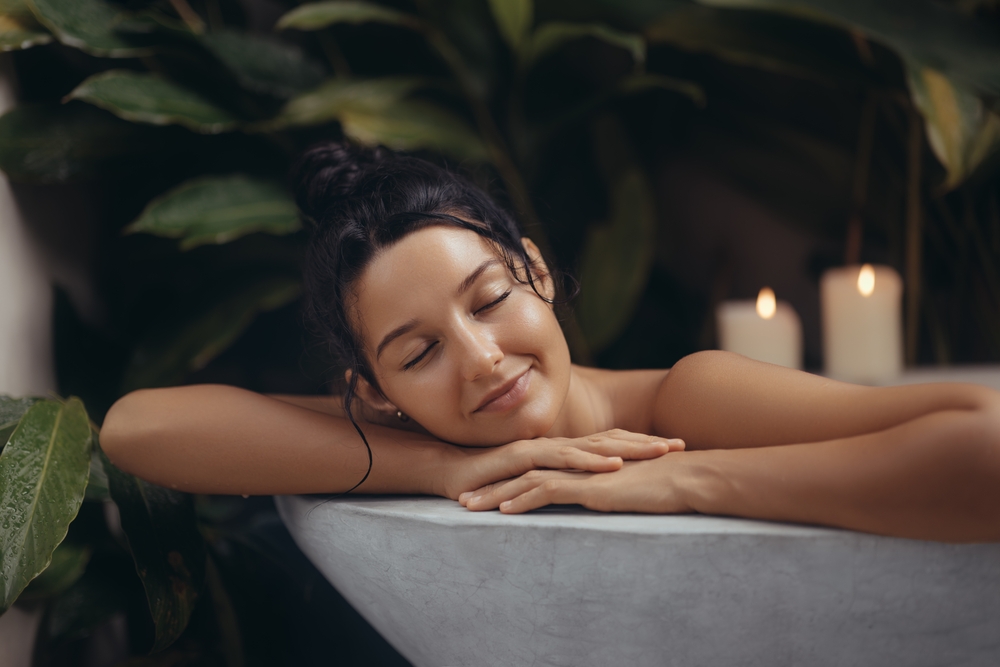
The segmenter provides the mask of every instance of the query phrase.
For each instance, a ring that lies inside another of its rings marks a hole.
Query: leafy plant
[[[658,218],[649,167],[653,148],[687,133],[683,119],[708,113],[723,168],[762,201],[800,211],[817,204],[801,173],[854,182],[847,216],[828,215],[810,231],[841,241],[854,219],[860,236],[888,242],[909,277],[911,331],[924,330],[934,358],[952,360],[957,349],[1000,358],[1000,207],[993,178],[1000,135],[1000,42],[990,4],[845,0],[630,0],[626,2],[543,0],[424,0],[387,4],[349,0],[304,3],[285,12],[271,31],[250,29],[238,3],[228,0],[0,0],[0,49],[17,51],[21,63],[42,62],[47,70],[27,72],[30,101],[0,116],[0,167],[14,182],[58,184],[84,182],[110,193],[105,288],[113,333],[82,365],[74,388],[97,418],[124,391],[201,379],[262,319],[296,302],[304,235],[284,179],[291,156],[316,139],[341,137],[419,154],[463,168],[510,206],[545,254],[577,269],[583,295],[562,317],[575,360],[606,362],[632,335],[657,281],[670,226]],[[132,651],[163,651],[172,658],[238,665],[252,662],[255,619],[242,612],[239,564],[267,557],[247,526],[229,530],[239,500],[196,498],[156,487],[114,468],[100,453],[95,429],[79,399],[0,399],[0,501],[10,511],[0,534],[0,593],[6,610],[15,599],[47,608],[39,655],[58,656],[59,647],[144,599],[136,625],[148,618],[150,634],[133,631]],[[728,102],[722,80],[734,73],[808,83],[859,103],[859,120],[847,118],[847,142]],[[104,512],[116,507],[123,535],[108,530]],[[966,327],[948,308],[973,312],[977,327]],[[778,153],[786,161],[783,173],[761,168]],[[910,197],[905,217],[892,207]],[[690,352],[692,334],[676,349]]]

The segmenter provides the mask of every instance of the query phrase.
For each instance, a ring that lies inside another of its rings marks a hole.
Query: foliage
[[[669,223],[656,209],[649,167],[660,147],[681,141],[700,118],[725,172],[771,206],[794,208],[793,218],[840,244],[848,210],[869,220],[864,234],[897,249],[907,233],[895,203],[905,199],[907,170],[926,161],[907,147],[907,124],[919,117],[930,149],[920,191],[928,238],[923,319],[934,358],[949,361],[960,349],[1000,358],[1000,202],[993,180],[1000,141],[1000,45],[994,4],[841,0],[480,0],[426,0],[385,4],[355,0],[308,2],[289,9],[271,30],[253,29],[233,0],[0,0],[0,48],[49,68],[29,73],[30,100],[0,117],[0,168],[15,182],[89,185],[116,203],[105,221],[110,342],[79,325],[80,338],[92,341],[76,355],[81,394],[95,418],[124,391],[200,379],[262,319],[296,301],[304,236],[284,180],[290,158],[314,140],[336,137],[413,152],[463,169],[506,202],[550,259],[578,269],[583,295],[562,318],[576,360],[607,362],[632,340],[671,248]],[[268,557],[248,533],[225,532],[230,501],[187,496],[137,480],[103,458],[80,399],[2,399],[0,407],[0,505],[8,509],[0,536],[0,598],[47,608],[40,654],[45,656],[128,608],[130,623],[152,628],[132,638],[133,652],[162,651],[163,659],[252,664],[261,617],[242,612],[250,563]],[[754,97],[804,82],[828,94],[839,134],[819,131],[820,119],[775,119],[752,105],[732,103],[733,78],[744,82]],[[830,203],[814,196],[815,180],[844,180],[871,172],[854,201],[834,202],[834,214],[813,214]],[[878,132],[868,153],[857,147],[854,112],[870,102]],[[109,533],[103,512],[117,507],[123,534]],[[978,327],[966,327],[960,312],[970,312]]]

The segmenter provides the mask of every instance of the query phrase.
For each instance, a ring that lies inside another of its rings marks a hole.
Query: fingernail
[[[460,494],[459,499],[460,502],[465,502],[472,494],[472,492],[464,492]]]
[[[468,502],[468,504],[472,504],[477,502],[483,497],[480,495],[479,495],[472,497]]]
[[[673,438],[675,439],[670,439],[668,442],[672,444],[684,444],[684,440],[677,438]]]
[[[500,504],[500,509],[503,510],[509,509],[511,505],[511,501],[505,501]]]

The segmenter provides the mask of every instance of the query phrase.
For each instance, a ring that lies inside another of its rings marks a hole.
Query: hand
[[[619,470],[625,460],[655,459],[669,452],[684,450],[684,441],[628,432],[620,428],[579,438],[539,438],[518,441],[495,448],[462,448],[462,456],[445,474],[443,495],[457,500],[463,492],[520,476],[530,471],[546,470],[576,470],[592,472],[609,472]]]
[[[684,456],[671,456],[650,460],[625,463],[620,469],[610,472],[583,472],[540,470],[529,471],[517,478],[485,486],[475,491],[460,495],[460,502],[469,509],[479,511],[499,508],[505,514],[521,513],[550,504],[578,504],[593,510],[608,512],[677,513],[693,511],[682,498],[682,486],[687,474]]]

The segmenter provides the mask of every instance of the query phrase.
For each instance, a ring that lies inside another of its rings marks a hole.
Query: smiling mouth
[[[489,395],[485,401],[472,412],[481,413],[503,412],[519,404],[526,394],[529,386],[531,369],[530,368],[510,382],[502,386],[494,393]]]

